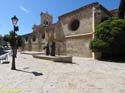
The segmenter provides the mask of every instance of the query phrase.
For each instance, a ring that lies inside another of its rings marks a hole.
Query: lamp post
[[[13,40],[12,53],[13,51],[12,59],[12,63],[11,70],[16,70],[15,62],[16,52],[16,37],[15,39],[16,31],[20,30],[18,29],[18,25],[17,27],[16,25],[18,21],[18,18],[15,16],[11,18],[14,30],[13,35]]]

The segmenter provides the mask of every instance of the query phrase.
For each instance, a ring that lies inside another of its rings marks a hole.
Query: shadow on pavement
[[[125,64],[125,57],[124,59],[114,58],[112,59],[101,59],[100,61],[110,62],[115,63],[121,63]]]
[[[11,62],[7,61],[5,61],[0,64],[9,64]]]
[[[33,74],[35,76],[39,76],[43,75],[43,73],[35,72],[36,71],[30,72],[18,69],[15,70],[18,71],[28,73]]]
[[[44,74],[37,72],[36,72],[30,72],[36,76],[40,76]]]

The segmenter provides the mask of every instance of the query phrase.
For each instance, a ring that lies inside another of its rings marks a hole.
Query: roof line
[[[94,2],[89,4],[88,4],[77,9],[70,12],[64,14],[58,17],[59,19],[70,14],[78,11],[82,9],[84,9],[90,6],[98,5],[100,3],[98,2]]]

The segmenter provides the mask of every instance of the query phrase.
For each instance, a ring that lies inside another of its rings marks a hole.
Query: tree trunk
[[[125,0],[121,0],[120,2],[118,15],[120,17],[118,18],[124,19],[125,6]]]

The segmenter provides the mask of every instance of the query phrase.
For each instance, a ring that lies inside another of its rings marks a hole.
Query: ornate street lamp
[[[16,37],[15,39],[16,31],[20,30],[18,29],[18,25],[17,27],[16,25],[18,21],[18,18],[15,16],[11,18],[14,30],[13,35],[13,40],[12,53],[13,51],[12,60],[12,65],[11,70],[16,70],[15,62],[16,52]]]

